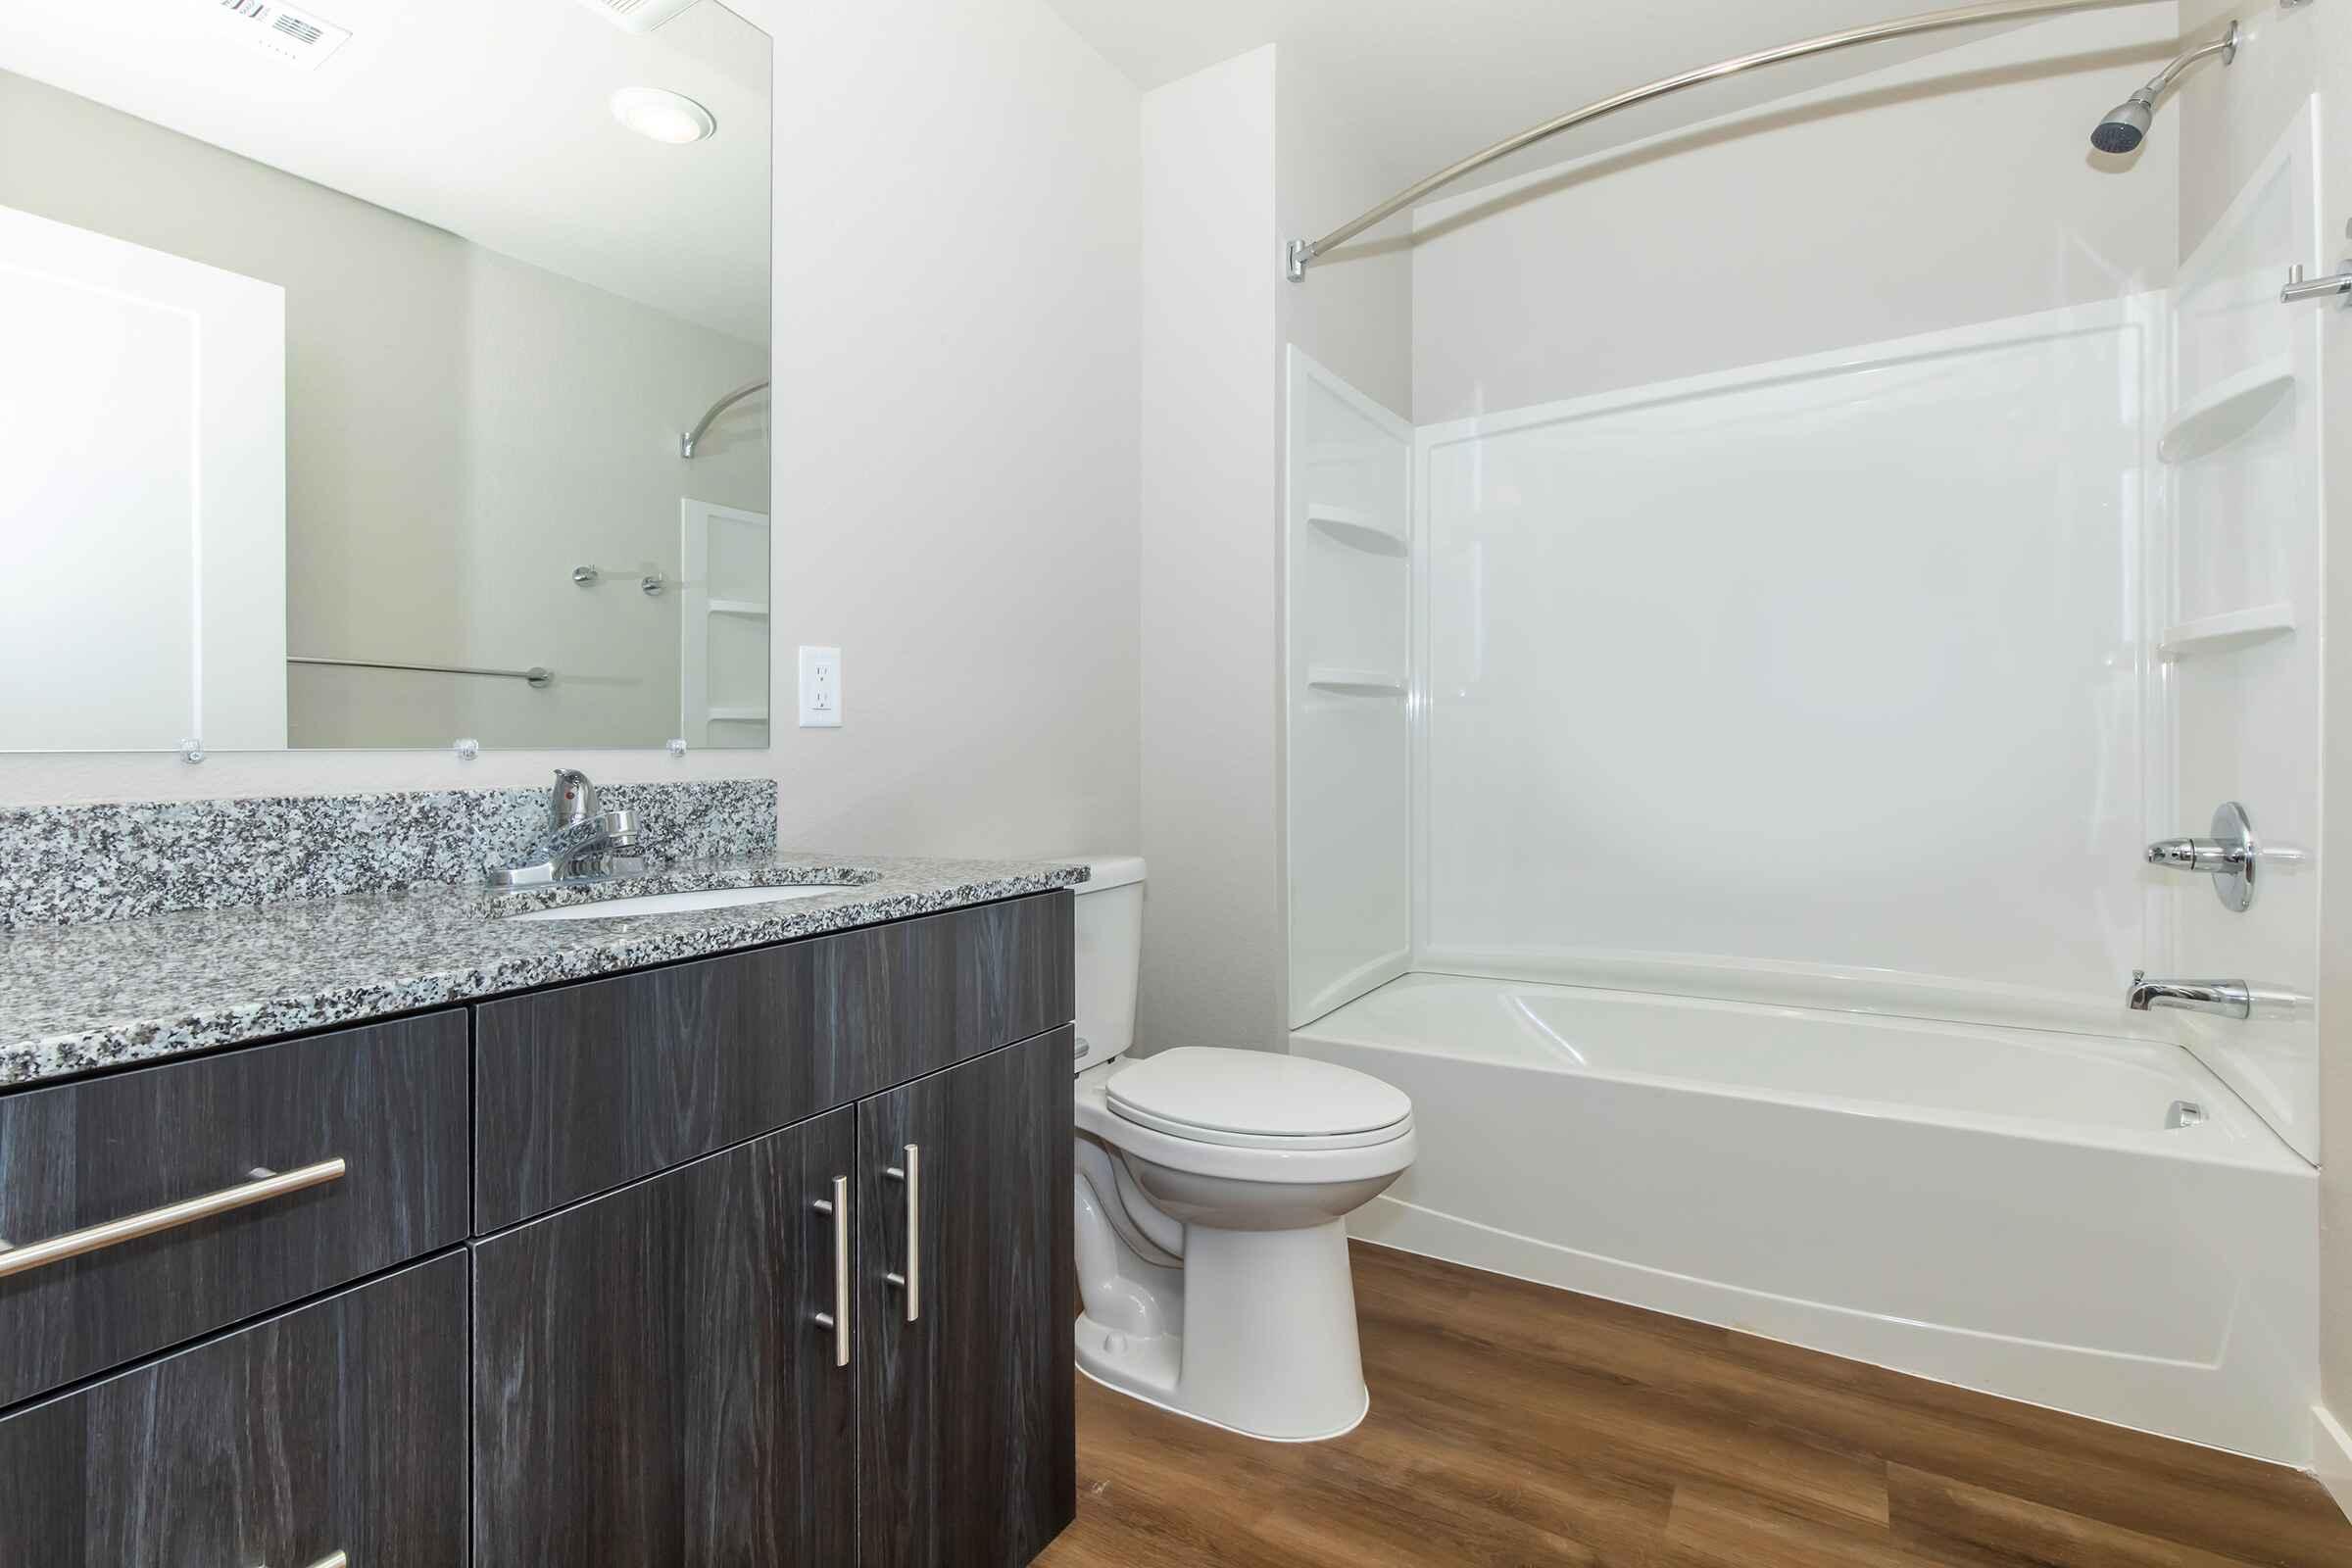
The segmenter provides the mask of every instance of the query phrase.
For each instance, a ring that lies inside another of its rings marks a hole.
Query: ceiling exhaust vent
[[[217,0],[217,10],[221,19],[254,45],[281,62],[307,70],[315,70],[353,36],[349,31],[310,12],[270,0]]]
[[[698,0],[578,0],[625,31],[636,33],[651,32],[696,4]]]
[[[581,0],[581,4],[625,33],[649,33],[679,12],[693,9],[695,0]]]

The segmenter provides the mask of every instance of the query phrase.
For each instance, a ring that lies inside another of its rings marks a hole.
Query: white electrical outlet
[[[803,646],[799,650],[799,727],[839,727],[842,723],[841,679],[841,652],[839,648]]]

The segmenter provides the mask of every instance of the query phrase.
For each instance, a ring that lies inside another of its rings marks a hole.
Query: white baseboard
[[[2352,1519],[2352,1437],[2325,1405],[2312,1406],[2314,1471],[2348,1519]]]

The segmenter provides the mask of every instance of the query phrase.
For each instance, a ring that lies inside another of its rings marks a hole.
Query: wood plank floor
[[[1263,1445],[1164,1413],[1079,1380],[1079,1518],[1039,1561],[1046,1568],[1249,1568],[1252,1565],[1622,1564],[1652,1568],[1877,1568],[1887,1565],[2221,1568],[2234,1563],[2349,1568],[2352,1529],[2314,1480],[2291,1471],[2006,1401],[1739,1334],[1361,1245],[1353,1265],[1373,1411],[1354,1434],[1323,1445]]]

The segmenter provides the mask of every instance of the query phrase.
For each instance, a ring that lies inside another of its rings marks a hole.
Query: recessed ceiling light
[[[717,128],[715,119],[704,106],[679,94],[657,88],[630,87],[617,90],[609,101],[612,114],[621,124],[653,140],[677,146],[710,138]]]

